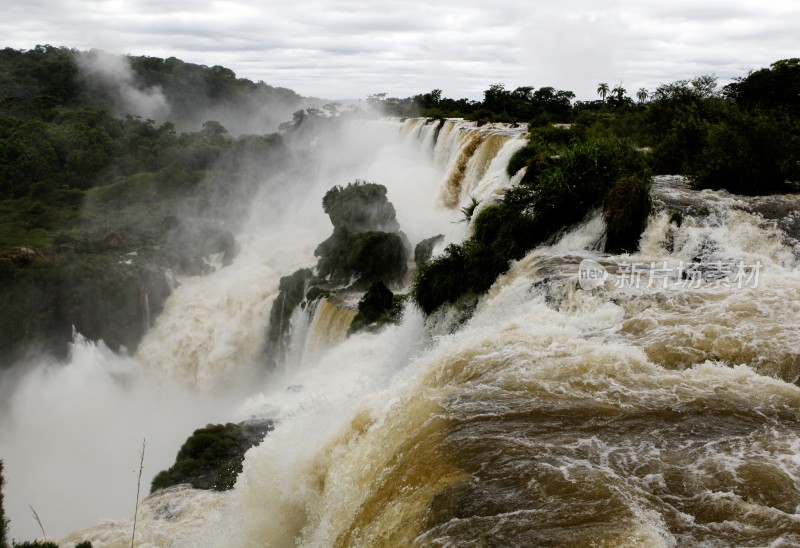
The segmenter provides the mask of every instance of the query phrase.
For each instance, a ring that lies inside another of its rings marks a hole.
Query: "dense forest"
[[[234,235],[248,203],[266,173],[288,169],[290,158],[314,153],[290,145],[322,124],[333,124],[343,116],[367,115],[362,111],[305,99],[290,91],[239,78],[229,69],[188,64],[174,58],[124,57],[45,46],[25,51],[0,50],[0,269],[4,307],[0,320],[5,335],[0,343],[0,362],[7,364],[19,358],[31,342],[62,356],[74,328],[92,339],[104,339],[111,348],[134,350],[147,327],[140,318],[155,319],[171,290],[168,273],[201,274],[211,268],[208,257],[221,253],[223,266],[233,260],[237,247]],[[751,73],[720,89],[713,77],[703,76],[637,91],[635,101],[621,85],[599,84],[597,101],[575,101],[574,93],[549,87],[507,89],[501,84],[490,85],[481,101],[443,98],[440,89],[402,100],[375,93],[365,104],[391,116],[461,117],[478,121],[530,124],[530,143],[511,160],[509,172],[528,167],[523,184],[502,203],[481,213],[473,239],[422,269],[414,289],[419,306],[428,312],[464,293],[481,293],[515,259],[591,209],[611,202],[610,196],[638,196],[628,211],[605,210],[607,221],[618,220],[617,241],[608,244],[617,251],[630,249],[635,242],[627,232],[641,226],[647,211],[646,186],[650,173],[687,174],[696,186],[752,194],[798,190],[800,168],[800,59],[787,59]],[[442,292],[433,281],[443,260],[475,274]],[[581,165],[606,165],[608,177],[581,182]]]
[[[394,116],[457,117],[480,121],[526,123],[534,127],[555,124],[570,124],[576,136],[593,139],[618,138],[652,150],[651,164],[655,172],[681,174],[691,177],[696,186],[704,188],[724,188],[737,193],[758,194],[796,189],[800,174],[800,58],[776,61],[769,67],[754,71],[721,88],[713,76],[702,76],[664,84],[652,91],[640,89],[632,99],[621,83],[612,88],[601,82],[597,90],[600,99],[592,101],[574,101],[574,93],[549,87],[520,87],[510,91],[502,84],[494,84],[485,91],[483,101],[444,98],[440,89],[401,100],[379,93],[369,97],[367,101]]]
[[[82,52],[42,45],[29,51],[0,50],[0,271],[3,311],[0,320],[4,336],[0,342],[0,363],[7,364],[19,358],[30,343],[40,344],[43,350],[63,355],[73,327],[93,340],[102,339],[115,351],[123,346],[132,352],[147,327],[140,319],[145,315],[155,318],[171,290],[167,273],[199,274],[210,267],[205,258],[220,252],[226,265],[237,251],[233,234],[250,197],[268,169],[283,170],[289,154],[283,138],[274,132],[285,118],[271,120],[276,113],[292,113],[307,103],[293,92],[235,77],[229,69],[188,64],[173,58],[113,57],[101,52]],[[249,118],[263,125],[260,134],[232,134],[225,124],[237,124],[257,103],[263,107]],[[159,121],[138,115],[155,104],[163,118]],[[207,113],[220,114],[220,120],[196,118]]]

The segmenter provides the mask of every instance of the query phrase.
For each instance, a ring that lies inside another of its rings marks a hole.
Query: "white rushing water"
[[[0,420],[0,451],[6,464],[6,507],[11,519],[11,534],[18,539],[33,538],[41,534],[28,505],[35,507],[51,539],[106,518],[124,518],[131,513],[136,484],[131,471],[136,467],[143,437],[147,439],[143,487],[146,491],[154,474],[170,465],[183,441],[193,430],[211,422],[238,421],[260,413],[280,418],[331,394],[344,397],[380,374],[381,364],[365,361],[367,356],[380,354],[369,336],[342,358],[344,366],[333,370],[320,361],[327,348],[342,337],[340,321],[317,320],[323,331],[308,334],[304,351],[300,343],[293,369],[268,377],[263,371],[261,358],[270,307],[281,276],[314,264],[313,248],[330,234],[330,225],[320,207],[322,195],[331,187],[362,179],[384,183],[405,232],[413,242],[443,232],[452,240],[460,239],[465,225],[451,223],[460,215],[440,205],[436,199],[443,173],[417,141],[397,139],[403,125],[393,121],[356,122],[334,141],[321,142],[315,151],[316,179],[311,181],[281,180],[268,182],[254,204],[250,221],[237,237],[242,249],[234,264],[209,276],[184,278],[133,357],[117,356],[103,346],[77,338],[66,366],[47,359],[7,373],[2,380],[5,409]],[[275,212],[275,193],[290,194],[279,202],[293,206]],[[420,338],[420,321],[404,344],[413,347],[412,341]],[[286,391],[287,386],[304,386],[303,391]]]
[[[17,455],[5,458],[9,479],[6,500],[39,495],[32,503],[58,536],[85,526],[64,538],[65,545],[89,538],[100,546],[130,545],[133,470],[141,438],[164,433],[163,455],[148,456],[151,473],[167,467],[188,431],[205,424],[263,416],[276,420],[276,429],[248,453],[235,489],[221,494],[176,487],[146,498],[138,514],[137,543],[143,546],[543,545],[790,545],[800,543],[800,390],[793,383],[800,375],[800,251],[796,196],[744,199],[721,192],[694,192],[679,178],[659,178],[653,192],[657,210],[647,225],[638,254],[611,256],[596,251],[605,227],[597,214],[552,245],[533,250],[499,278],[460,330],[438,329],[408,305],[401,325],[343,338],[350,312],[327,301],[293,316],[294,345],[284,369],[269,376],[258,374],[258,357],[279,277],[313,263],[312,247],[330,233],[318,203],[327,188],[359,177],[386,185],[402,228],[413,242],[442,232],[448,241],[460,241],[466,230],[458,212],[473,196],[485,204],[513,182],[503,173],[509,158],[523,143],[524,129],[413,119],[360,123],[347,149],[325,155],[305,208],[240,235],[244,252],[232,265],[209,277],[183,281],[135,358],[120,358],[83,341],[67,367],[34,367],[15,389],[1,439],[14,441]],[[40,449],[36,438],[48,437],[64,468],[48,470],[58,460],[45,451],[32,475],[41,474],[40,491],[31,490],[23,458]],[[121,478],[95,481],[81,451],[86,451]],[[38,402],[53,400],[66,423],[55,433]],[[601,285],[582,287],[579,276],[588,266],[606,274]],[[92,484],[93,508],[81,493],[80,482]],[[323,221],[298,231],[295,222],[316,216]],[[11,526],[27,518],[17,504]],[[107,443],[116,457],[108,458],[96,443]],[[113,509],[108,502],[111,493],[123,503]]]

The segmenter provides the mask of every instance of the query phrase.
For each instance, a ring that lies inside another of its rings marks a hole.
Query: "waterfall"
[[[244,544],[321,546],[490,543],[500,539],[531,544],[681,545],[708,542],[768,544],[778,539],[791,543],[800,541],[800,524],[793,514],[800,500],[796,451],[800,444],[800,390],[791,383],[800,372],[796,343],[800,327],[785,320],[798,317],[800,249],[796,239],[760,214],[788,201],[796,209],[798,197],[776,197],[771,205],[755,204],[717,192],[697,192],[663,178],[653,191],[661,211],[651,219],[638,255],[606,256],[593,251],[604,227],[597,215],[552,246],[534,250],[497,281],[464,329],[435,343],[339,416],[342,406],[321,403],[311,415],[288,421],[247,457],[245,472],[222,512],[229,536],[215,538],[223,547]],[[622,264],[691,261],[706,250],[711,239],[724,260],[764,265],[758,285],[739,288],[708,281],[687,290],[680,276],[634,286],[620,284]],[[589,258],[605,265],[611,275],[602,288],[583,290],[577,282],[580,263]],[[668,243],[668,210],[679,205],[686,209],[684,221]],[[667,350],[687,353],[690,337],[698,354],[677,359]],[[298,443],[298,435],[327,432],[322,438]],[[711,211],[691,208],[700,203],[715,204]],[[375,338],[376,348],[387,340]]]
[[[328,349],[345,340],[349,326],[356,315],[357,310],[342,303],[334,303],[330,298],[323,298],[317,303],[314,313],[305,341],[303,353],[303,359],[313,361],[318,359]]]
[[[534,249],[510,267],[478,301],[474,314],[456,329],[439,315],[426,319],[409,303],[400,325],[346,337],[357,297],[344,303],[322,298],[314,309],[297,309],[291,319],[295,345],[284,369],[271,375],[256,375],[269,310],[281,277],[313,263],[313,246],[331,232],[322,221],[302,232],[296,224],[318,217],[321,193],[354,174],[386,185],[402,227],[413,241],[443,232],[450,243],[466,234],[457,209],[473,196],[485,206],[513,182],[504,171],[509,159],[525,142],[525,127],[417,119],[360,121],[350,131],[351,147],[324,155],[323,179],[302,190],[309,205],[244,235],[241,254],[232,265],[207,276],[182,280],[134,357],[121,358],[86,342],[68,368],[40,370],[10,404],[30,434],[10,462],[15,465],[49,431],[34,419],[42,381],[61,408],[73,409],[64,389],[78,372],[103,380],[91,395],[101,401],[87,413],[67,412],[69,420],[83,424],[110,407],[126,417],[158,395],[184,394],[177,402],[153,404],[153,413],[168,422],[173,414],[195,426],[263,415],[276,425],[260,445],[248,451],[234,490],[220,494],[177,487],[148,496],[140,509],[136,538],[144,545],[200,546],[604,545],[613,546],[800,544],[800,387],[800,323],[800,199],[796,196],[745,198],[718,191],[694,191],[679,177],[659,177],[653,186],[654,211],[635,254],[611,255],[597,251],[606,226],[597,212],[549,245]],[[120,509],[114,521],[72,517],[61,524],[65,544],[91,539],[103,546],[129,545],[131,520]],[[187,432],[161,447],[151,466],[165,468]],[[134,462],[144,427],[127,418],[124,428],[133,432],[129,461]],[[195,416],[194,402],[207,397],[217,403],[216,417],[206,407]],[[50,450],[70,446],[62,436]]]
[[[440,180],[440,198],[443,205],[452,209],[465,203],[473,196],[480,201],[491,197],[501,192],[512,183],[504,171],[512,155],[526,144],[527,126],[511,127],[507,124],[484,124],[479,126],[474,122],[457,119],[448,119],[440,122],[434,119],[410,118],[402,122],[384,121],[389,124],[395,124],[404,139],[416,141],[423,150],[431,151],[433,162],[443,171]]]

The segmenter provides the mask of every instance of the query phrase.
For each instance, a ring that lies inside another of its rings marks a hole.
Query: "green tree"
[[[739,79],[723,88],[723,95],[734,100],[739,104],[748,108],[759,107],[774,108],[779,106],[794,109],[800,109],[800,58],[792,58],[778,61],[765,68],[750,73],[747,77]]]
[[[640,103],[644,103],[648,98],[649,97],[649,93],[645,88],[641,88],[637,91],[636,96]]]
[[[505,85],[502,83],[491,84],[488,90],[484,90],[484,96],[483,107],[493,113],[505,113],[511,98],[511,92],[505,89]]]
[[[607,83],[601,83],[598,86],[597,91],[598,95],[600,95],[603,102],[604,100],[605,103],[606,98],[609,93],[610,89]]]
[[[202,133],[209,135],[222,135],[228,133],[227,129],[219,122],[214,120],[210,120],[203,123],[202,128]]]
[[[786,192],[792,189],[786,181],[800,182],[800,129],[795,118],[780,112],[745,111],[733,106],[721,121],[708,125],[708,130],[701,153],[687,168],[687,174],[691,176],[694,185],[703,188],[723,188],[735,193],[752,194],[764,194],[774,192]]]

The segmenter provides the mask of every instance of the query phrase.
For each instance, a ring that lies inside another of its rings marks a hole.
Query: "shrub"
[[[553,149],[556,154],[546,160],[537,157],[532,160],[536,165],[532,176],[506,193],[502,202],[486,208],[473,220],[473,235],[461,245],[450,245],[442,256],[420,266],[412,287],[412,298],[427,315],[446,303],[454,303],[464,295],[478,295],[486,291],[499,275],[507,271],[511,261],[520,259],[532,248],[556,236],[567,227],[583,220],[590,211],[606,204],[605,217],[609,224],[608,244],[614,249],[634,249],[650,209],[649,190],[650,174],[644,157],[630,145],[612,139],[586,142],[578,141]]]
[[[334,228],[345,229],[350,232],[380,231],[389,232],[397,232],[399,228],[394,207],[386,197],[387,191],[386,186],[357,180],[345,187],[335,186],[325,194],[322,204],[325,212],[329,216]]]
[[[403,305],[405,301],[405,295],[395,295],[380,281],[372,284],[358,304],[358,312],[348,330],[348,335],[366,329],[375,329],[388,323],[399,323],[402,317]]]
[[[650,187],[649,179],[645,178],[640,175],[630,175],[621,178],[613,183],[603,204],[603,212],[607,230],[607,234],[605,250],[612,253],[633,252],[637,249],[640,236],[646,225],[651,208]]]
[[[681,227],[684,217],[682,212],[678,210],[672,210],[670,213],[669,222],[674,224],[678,227]]]
[[[412,285],[411,295],[414,301],[425,314],[430,314],[443,304],[455,302],[467,290],[463,285],[463,276],[469,266],[467,255],[463,246],[451,244],[444,251],[443,255],[432,261],[420,265]]]
[[[151,485],[151,492],[184,483],[191,484],[193,488],[220,490],[232,489],[237,476],[241,471],[245,452],[251,447],[259,443],[272,427],[271,422],[253,425],[233,423],[208,425],[195,431],[185,442],[178,452],[175,463],[168,470],[158,473],[154,478]]]
[[[553,155],[558,147],[562,147],[579,138],[580,133],[577,129],[560,126],[549,125],[531,129],[528,143],[514,154],[507,165],[506,171],[509,177],[513,177],[522,167],[529,167],[544,163]]]
[[[800,182],[800,127],[791,115],[781,112],[766,113],[756,112],[747,113],[733,107],[724,120],[710,127],[702,153],[688,168],[694,186],[701,188],[726,189],[734,193],[759,194],[788,191],[787,181]]]

